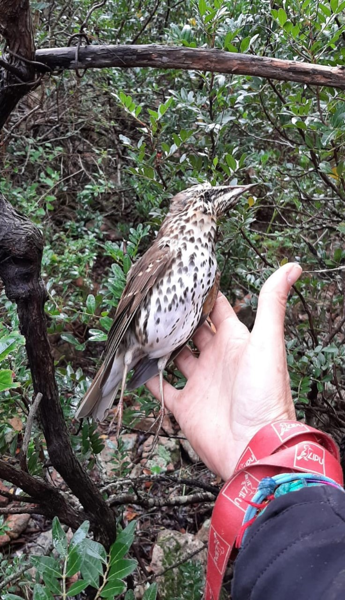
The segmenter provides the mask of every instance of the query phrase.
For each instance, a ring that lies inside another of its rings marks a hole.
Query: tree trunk
[[[35,66],[29,62],[34,59],[35,52],[32,21],[31,18],[29,0],[0,0],[0,32],[6,41],[6,49],[0,62],[0,130],[15,107],[20,99],[27,94],[30,89],[35,85]]]
[[[59,398],[54,372],[54,364],[48,339],[44,311],[46,292],[40,273],[43,244],[43,238],[39,230],[29,220],[18,213],[0,196],[0,277],[4,280],[6,296],[17,303],[21,333],[26,337],[26,348],[35,392],[43,395],[39,410],[40,419],[46,440],[48,452],[52,463],[85,509],[86,517],[90,519],[93,530],[97,537],[107,548],[116,539],[116,525],[114,515],[95,485],[84,471],[73,453]],[[21,487],[19,474],[15,483]],[[23,490],[25,482],[23,478]]]

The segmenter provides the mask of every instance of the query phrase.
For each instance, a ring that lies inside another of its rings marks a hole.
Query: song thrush
[[[121,427],[124,390],[133,390],[158,374],[160,378],[161,410],[161,422],[164,415],[163,372],[168,362],[176,356],[211,312],[218,292],[217,264],[215,250],[216,219],[236,204],[239,197],[253,185],[212,187],[209,183],[194,186],[176,195],[171,201],[169,211],[151,247],[131,268],[127,277],[127,282],[116,311],[114,322],[110,331],[104,361],[77,411],[77,419],[90,415],[99,420],[103,420],[114,401],[121,383],[121,392],[117,410],[118,433]],[[126,386],[127,373],[133,369],[134,373]]]

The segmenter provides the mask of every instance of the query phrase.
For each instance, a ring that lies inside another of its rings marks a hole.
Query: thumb
[[[298,263],[287,263],[272,274],[265,283],[259,295],[257,315],[252,333],[252,339],[265,339],[265,341],[274,343],[279,335],[284,336],[284,322],[287,298],[292,285],[296,282],[302,273],[302,269]]]

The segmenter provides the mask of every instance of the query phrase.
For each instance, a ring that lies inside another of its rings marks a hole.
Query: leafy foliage
[[[52,556],[33,556],[30,560],[31,564],[35,569],[36,575],[31,584],[33,591],[33,600],[52,600],[56,595],[63,600],[77,596],[89,586],[96,588],[95,600],[103,598],[112,599],[116,598],[126,590],[124,579],[133,572],[137,565],[136,560],[125,558],[134,540],[135,521],[119,533],[116,541],[112,546],[108,554],[102,545],[92,540],[88,536],[89,524],[86,520],[77,530],[69,542],[66,534],[59,521],[56,517],[53,521],[52,534],[55,551]],[[144,596],[153,600],[156,600],[156,586],[150,586]],[[4,595],[4,600],[16,600],[21,597],[15,594],[9,593]],[[71,583],[71,579],[79,574],[79,578]]]

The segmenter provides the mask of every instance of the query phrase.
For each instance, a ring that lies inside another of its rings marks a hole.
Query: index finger
[[[238,322],[238,318],[234,310],[231,306],[226,297],[219,291],[215,305],[210,316],[211,320],[217,329],[218,329],[222,322],[227,319],[234,319]]]

